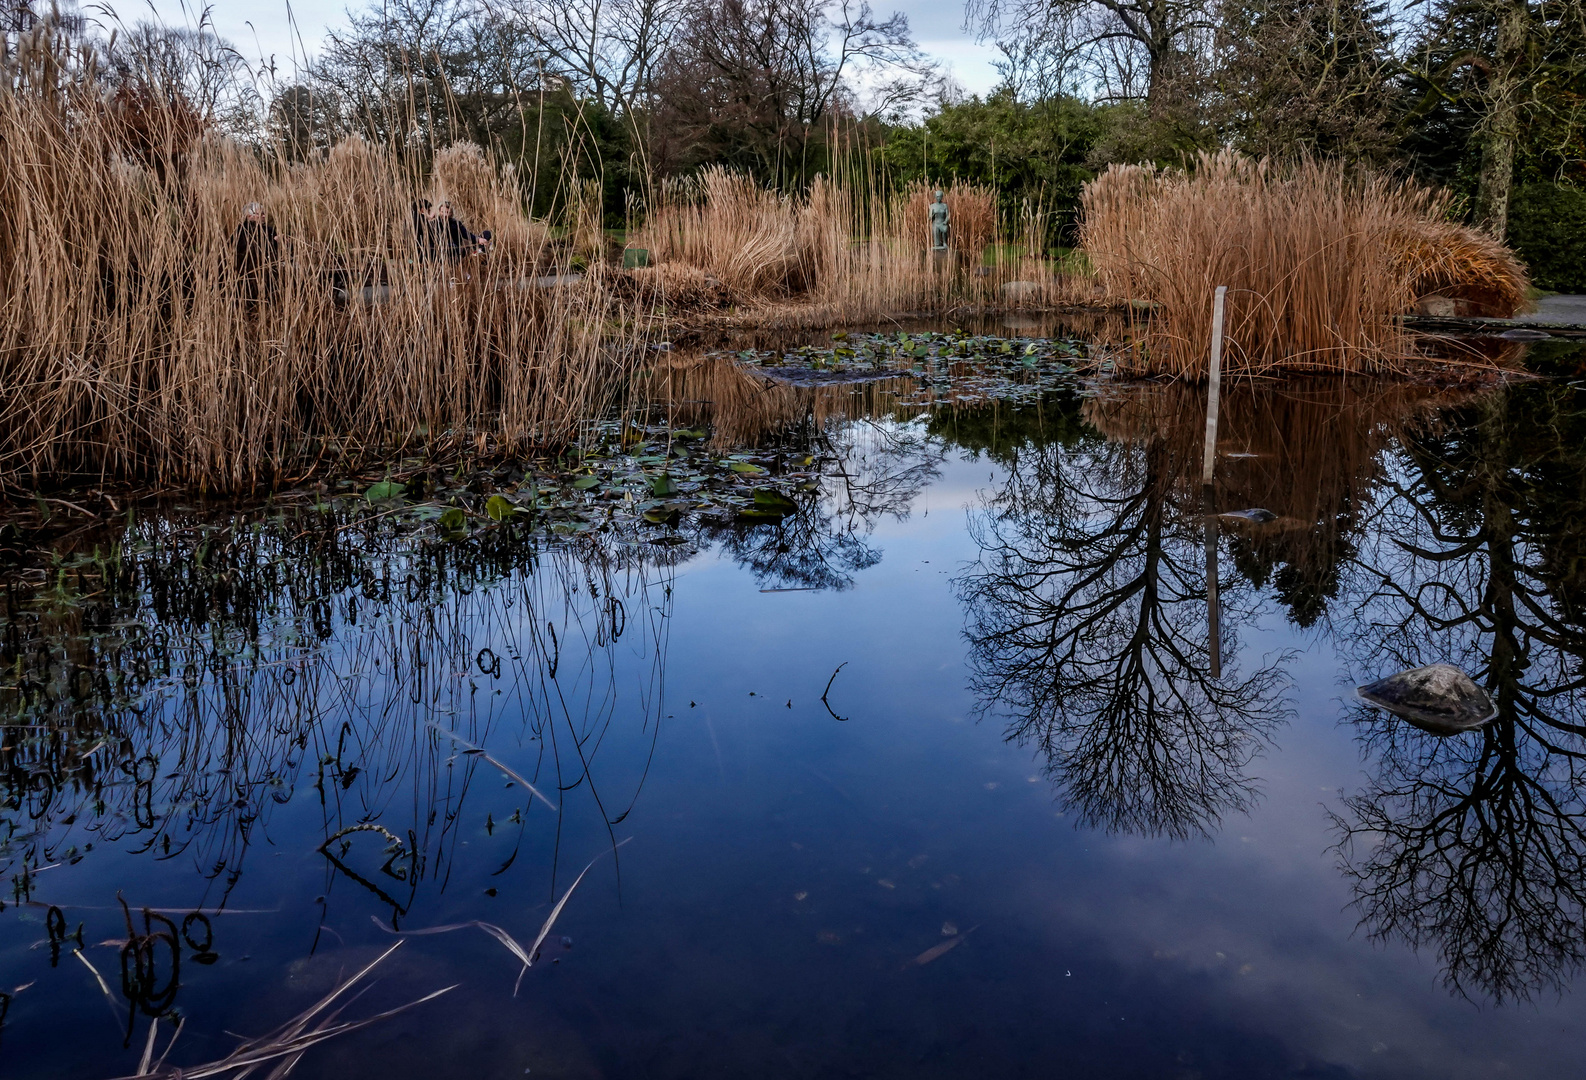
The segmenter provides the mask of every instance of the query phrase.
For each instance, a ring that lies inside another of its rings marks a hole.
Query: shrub
[[[1511,202],[1508,229],[1509,242],[1529,269],[1533,281],[1542,288],[1564,292],[1586,292],[1586,191],[1576,187],[1549,183],[1538,183],[1517,188]]]

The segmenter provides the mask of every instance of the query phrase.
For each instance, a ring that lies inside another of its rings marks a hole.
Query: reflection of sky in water
[[[1534,1003],[1495,1005],[1478,989],[1450,994],[1435,940],[1414,954],[1399,937],[1370,941],[1336,853],[1332,819],[1382,771],[1348,722],[1350,687],[1393,642],[1369,648],[1365,568],[1388,548],[1368,505],[1415,470],[1385,437],[1366,449],[1331,446],[1331,461],[1393,460],[1369,482],[1319,499],[1350,502],[1349,565],[1322,616],[1299,589],[1307,629],[1231,568],[1268,565],[1273,541],[1224,538],[1231,679],[1281,660],[1289,715],[1246,755],[1254,803],[1176,841],[1154,830],[1075,827],[1084,810],[1028,744],[1004,742],[1005,716],[980,717],[971,690],[977,545],[967,524],[1010,490],[1008,464],[927,443],[938,472],[900,515],[876,514],[859,532],[881,559],[855,572],[846,590],[761,592],[785,579],[748,573],[718,546],[670,571],[611,571],[611,587],[566,560],[544,559],[539,573],[408,610],[407,618],[437,617],[418,704],[411,700],[411,630],[368,621],[339,631],[315,690],[331,717],[301,745],[290,801],[272,806],[214,881],[213,850],[199,847],[164,861],[110,844],[34,878],[34,896],[61,904],[115,990],[118,951],[93,943],[126,937],[116,890],[135,906],[214,905],[240,865],[215,928],[215,965],[184,963],[177,1007],[191,1018],[172,1060],[212,1060],[234,1045],[221,1031],[257,1032],[282,1021],[390,943],[391,905],[328,866],[316,849],[331,828],[376,819],[423,854],[417,884],[381,872],[383,838],[355,833],[345,862],[406,907],[406,929],[485,919],[530,940],[559,891],[610,842],[596,799],[622,839],[620,889],[609,853],[589,874],[555,927],[554,947],[511,996],[518,965],[498,944],[474,930],[411,939],[386,965],[368,1012],[456,982],[460,989],[403,1017],[309,1052],[295,1075],[810,1076],[1416,1076],[1567,1075],[1579,1042],[1579,997],[1538,992]],[[0,990],[38,980],[15,997],[0,1036],[5,1075],[112,1075],[134,1071],[147,1020],[122,1052],[123,1023],[67,948],[51,970],[42,908],[10,906],[0,915]],[[1275,478],[1229,474],[1230,499],[1264,490],[1297,506],[1335,480],[1291,455]],[[430,716],[459,730],[563,803],[557,820],[483,760],[419,729]],[[1170,478],[1156,505],[1176,556],[1197,567],[1198,522]],[[1146,416],[1088,413],[1107,430],[1158,431],[1157,449],[1176,454],[1173,401]],[[353,707],[360,776],[330,767],[323,800],[314,783],[326,754],[355,760],[338,728]],[[625,631],[608,650],[598,628],[608,588],[624,599]],[[1234,403],[1229,437],[1262,454],[1260,409],[1244,420]],[[557,625],[558,679],[509,657],[544,657],[547,620]],[[910,960],[944,941],[944,926],[971,934],[923,968]],[[1068,463],[1108,452],[1093,435],[1057,456]],[[508,659],[501,682],[476,670],[485,647]],[[1077,479],[1093,497],[1106,473],[1094,458]],[[1205,614],[1186,600],[1185,635]]]

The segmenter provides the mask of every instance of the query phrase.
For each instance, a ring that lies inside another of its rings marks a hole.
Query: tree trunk
[[[1500,239],[1504,237],[1513,178],[1523,72],[1522,67],[1529,20],[1528,0],[1500,0],[1498,8],[1498,31],[1493,67],[1487,83],[1487,111],[1481,134],[1481,159],[1475,210],[1478,224]]]

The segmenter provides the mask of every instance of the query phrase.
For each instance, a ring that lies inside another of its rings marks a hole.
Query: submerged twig
[[[528,789],[532,794],[543,802],[554,812],[558,812],[558,808],[531,783],[514,770],[481,748],[474,745],[461,736],[434,722],[427,725],[465,747],[466,751],[482,757],[511,779]]]
[[[308,1026],[339,997],[359,982],[401,945],[400,940],[352,977],[344,981],[313,1006],[270,1034],[253,1040],[245,1040],[227,1056],[216,1061],[188,1068],[166,1067],[164,1063],[170,1044],[157,1062],[150,1063],[154,1041],[152,1030],[138,1073],[117,1080],[138,1080],[149,1076],[169,1080],[200,1080],[232,1074],[232,1080],[239,1080],[265,1064],[280,1062],[271,1076],[283,1078],[305,1051],[317,1043],[369,1026],[438,997],[456,988],[454,984],[408,1003],[361,1020],[338,1022],[339,1009],[324,1016],[314,1028]],[[182,1029],[179,1025],[171,1040],[172,1045]]]
[[[841,722],[846,722],[847,718],[837,715],[830,705],[827,696],[836,676],[847,664],[846,660],[836,668],[829,679],[825,689],[821,697],[821,701],[831,715],[837,720]]]
[[[573,892],[587,873],[606,852],[602,852],[588,863],[553,908],[530,948],[524,949],[504,928],[479,920],[441,926],[407,930],[393,930],[372,915],[374,924],[387,932],[403,936],[439,934],[467,928],[478,928],[496,939],[523,964],[514,986],[513,996],[517,996],[522,979],[537,957],[540,948]],[[612,850],[627,843],[631,836],[617,843]]]

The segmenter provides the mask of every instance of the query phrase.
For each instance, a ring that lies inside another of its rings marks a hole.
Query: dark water
[[[0,1075],[103,1078],[135,1073],[154,1020],[157,1058],[182,1017],[167,1065],[196,1066],[281,1026],[401,939],[339,1020],[365,1018],[456,983],[449,994],[307,1050],[294,1076],[841,1077],[1558,1077],[1578,1075],[1583,1013],[1575,987],[1586,940],[1586,806],[1582,803],[1586,417],[1568,385],[1540,382],[1478,395],[1355,381],[1236,388],[1225,400],[1216,509],[1268,508],[1276,521],[1218,525],[1219,641],[1211,639],[1199,470],[1204,401],[1184,386],[1080,387],[1033,405],[926,414],[880,388],[796,390],[729,403],[728,375],[682,371],[679,398],[728,437],[819,468],[821,493],[781,525],[706,527],[672,548],[599,533],[554,547],[508,536],[433,544],[261,510],[147,513],[115,535],[62,540],[62,565],[8,586],[1,751]],[[1439,659],[1458,664],[1492,690],[1501,714],[1481,732],[1440,739],[1354,701],[1355,684]],[[399,939],[391,933],[487,920],[525,946],[592,859],[518,990],[519,961],[477,926]]]

